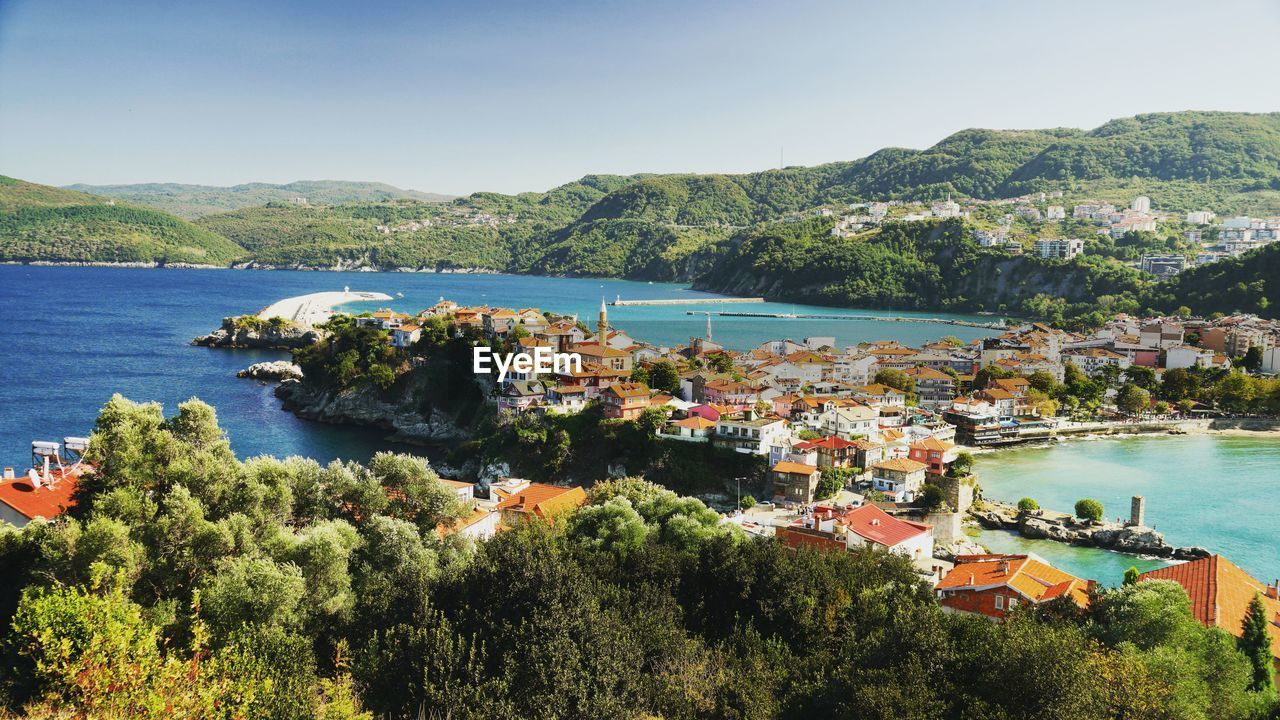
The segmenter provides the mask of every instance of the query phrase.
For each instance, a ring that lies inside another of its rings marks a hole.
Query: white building
[[[1066,218],[1065,209],[1063,206],[1054,205],[1047,208],[1045,212],[1045,219],[1049,221],[1062,220]]]
[[[1047,259],[1071,259],[1081,254],[1084,249],[1084,239],[1040,239],[1035,242],[1035,252],[1039,257]]]
[[[1216,216],[1213,212],[1205,210],[1206,211],[1195,211],[1187,213],[1185,219],[1186,223],[1201,225],[1206,225],[1212,222]]]
[[[1151,201],[1149,197],[1145,196],[1137,196],[1131,201],[1130,209],[1136,212],[1145,213],[1150,212],[1151,206]]]
[[[1211,367],[1214,357],[1213,350],[1184,345],[1178,345],[1166,349],[1165,368],[1169,370],[1174,369],[1183,369],[1193,367]]]

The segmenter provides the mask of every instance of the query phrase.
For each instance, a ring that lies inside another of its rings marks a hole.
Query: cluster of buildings
[[[515,223],[519,218],[514,214],[496,214],[465,207],[449,205],[445,207],[445,211],[432,217],[428,217],[402,222],[392,225],[377,224],[374,228],[376,232],[389,235],[393,233],[422,231],[434,227],[459,226],[486,226],[495,228],[501,225]]]

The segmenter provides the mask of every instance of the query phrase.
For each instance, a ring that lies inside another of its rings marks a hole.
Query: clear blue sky
[[[925,147],[965,127],[1093,127],[1115,117],[1168,109],[1280,111],[1279,4],[1273,0],[1222,2],[813,2],[808,0],[720,2],[526,0],[510,2],[346,1],[0,0],[0,173],[51,184],[173,181],[210,184],[307,179],[378,180],[421,190],[455,193],[544,189],[589,173],[748,171],[777,166],[781,147],[788,165],[857,158],[885,146]]]

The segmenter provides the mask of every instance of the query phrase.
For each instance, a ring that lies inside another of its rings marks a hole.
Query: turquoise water
[[[1266,436],[1191,435],[1134,437],[1068,441],[1047,446],[1001,451],[978,456],[976,466],[985,497],[1013,502],[1026,495],[1034,498],[1044,507],[1070,512],[1078,499],[1091,496],[1104,504],[1106,518],[1128,517],[1131,495],[1146,496],[1146,523],[1161,531],[1171,545],[1199,545],[1226,556],[1258,578],[1268,580],[1280,574],[1280,440]],[[1125,568],[1136,563],[1133,556],[1090,549],[1068,547],[1049,541],[1030,541],[1002,532],[986,532],[980,541],[995,550],[1030,549],[1076,574],[1110,584],[1118,582]]]
[[[178,403],[195,395],[214,405],[238,455],[303,455],[326,461],[335,458],[365,459],[378,449],[393,448],[379,431],[330,426],[302,420],[281,410],[270,385],[234,378],[235,372],[257,361],[287,357],[284,352],[210,349],[189,346],[190,339],[217,327],[222,317],[256,311],[281,298],[344,287],[404,295],[390,306],[412,313],[434,304],[441,295],[467,305],[489,304],[579,313],[593,326],[601,297],[636,299],[708,297],[681,285],[607,280],[490,275],[448,275],[401,273],[353,273],[0,266],[0,346],[5,354],[3,380],[0,384],[0,465],[26,467],[31,439],[54,439],[88,432],[99,409],[117,391],[135,400],[160,401],[171,414]],[[833,334],[841,344],[889,337],[916,345],[951,333],[967,340],[989,334],[986,330],[933,324],[862,321],[726,318],[713,320],[714,338],[732,348],[747,348],[770,338]],[[673,346],[705,331],[705,318],[685,315],[687,309],[742,309],[767,312],[861,313],[851,310],[769,304],[761,305],[645,306],[610,308],[611,321],[641,340]],[[376,310],[376,304],[358,304],[355,308]],[[867,310],[860,314],[891,315]]]

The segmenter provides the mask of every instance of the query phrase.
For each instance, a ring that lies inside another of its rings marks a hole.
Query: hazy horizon
[[[857,7],[805,0],[784,8],[761,2],[634,5],[566,0],[531,6],[503,1],[469,8],[431,2],[375,2],[359,8],[336,2],[231,3],[185,8],[138,0],[107,5],[79,0],[0,0],[0,173],[51,185],[169,183],[223,186],[324,179],[373,181],[425,192],[465,195],[475,191],[541,191],[589,174],[759,171],[785,164],[806,166],[857,159],[885,147],[925,148],[965,128],[1028,129],[1059,127],[1090,129],[1116,117],[1190,109],[1256,112],[1280,111],[1280,89],[1270,76],[1275,63],[1262,39],[1280,31],[1280,5],[1252,0],[1207,8],[1192,2],[1079,3],[1068,11],[1000,1],[977,10],[936,1],[905,8],[876,3]],[[1241,27],[1258,40],[1215,52],[1224,30]]]

